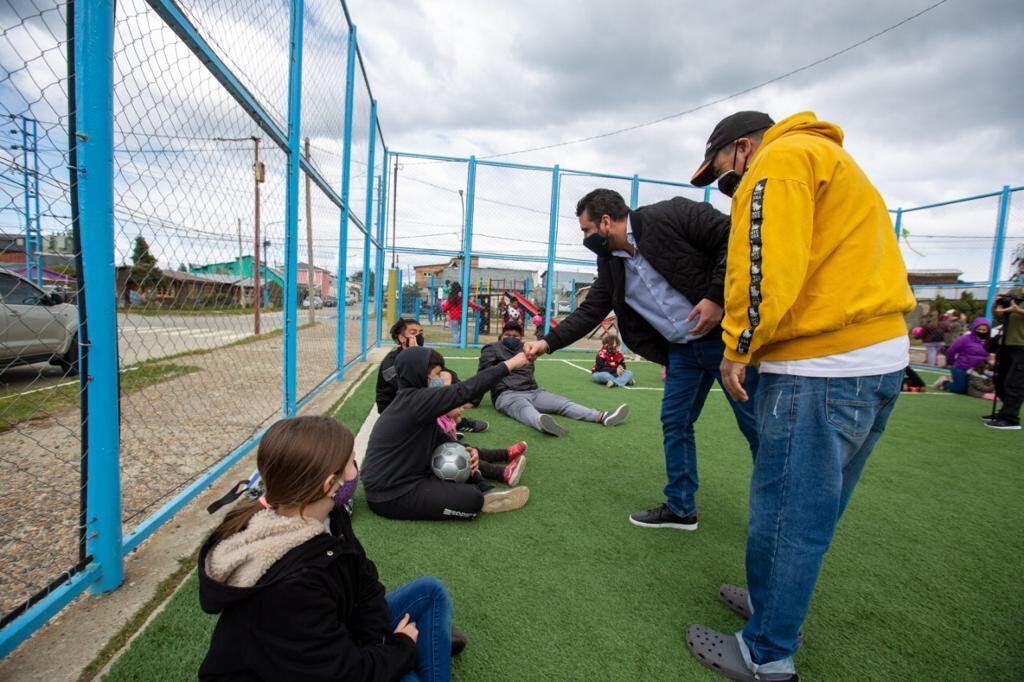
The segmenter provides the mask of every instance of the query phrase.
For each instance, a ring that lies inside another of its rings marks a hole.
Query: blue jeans
[[[899,394],[904,374],[902,370],[890,374],[844,378],[819,378],[761,373],[756,400],[760,439],[750,487],[746,574],[753,614],[741,634],[755,664],[790,661],[797,648],[797,636],[806,615],[825,552],[869,456],[880,437]]]
[[[968,378],[967,369],[953,366],[950,370],[951,374],[951,380],[944,382],[943,388],[953,393],[966,394],[968,389]]]
[[[686,344],[670,344],[661,415],[667,476],[668,481],[664,489],[669,509],[679,516],[685,517],[697,513],[695,498],[698,485],[696,442],[693,425],[699,417],[709,391],[716,379],[721,386],[720,366],[724,351],[724,344],[719,336],[701,338]],[[725,392],[734,413],[739,427],[748,442],[753,456],[758,450],[758,436],[753,397],[758,383],[758,372],[752,367],[747,369],[744,387],[752,400],[747,403],[737,403]]]
[[[407,613],[418,629],[418,638],[416,646],[416,670],[402,677],[402,682],[447,682],[451,677],[451,632],[452,610],[451,599],[443,583],[436,577],[420,577],[386,594],[385,598],[388,604],[392,631]]]
[[[458,344],[461,340],[461,319],[457,320],[449,320],[449,327],[452,335],[452,339],[454,343]]]
[[[626,386],[633,376],[632,372],[626,368],[621,376],[605,371],[596,372],[592,373],[592,380],[597,383],[606,384],[609,380],[621,387]]]

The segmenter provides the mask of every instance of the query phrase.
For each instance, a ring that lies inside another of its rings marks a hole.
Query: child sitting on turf
[[[437,446],[455,440],[438,428],[437,419],[458,407],[470,403],[511,372],[530,363],[522,352],[464,381],[447,385],[443,377],[444,359],[438,352],[427,348],[410,347],[398,355],[395,364],[399,385],[396,397],[382,414],[372,429],[363,466],[362,478],[368,504],[373,512],[391,519],[422,520],[474,519],[480,512],[507,511],[525,506],[530,491],[522,486],[499,490],[483,480],[460,483],[442,481],[434,475],[431,466],[432,455]]]
[[[355,493],[359,474],[353,454],[354,436],[335,419],[324,416],[304,416],[279,421],[269,428],[258,446],[257,465],[266,490],[262,497],[235,506],[202,547],[198,563],[200,604],[205,612],[219,615],[209,649],[199,669],[199,679],[296,679],[395,680],[414,673],[421,679],[450,679],[451,600],[443,584],[437,578],[419,578],[387,594],[374,566],[363,550],[341,506]]]
[[[610,412],[601,411],[574,403],[567,398],[546,391],[539,387],[534,378],[534,365],[526,363],[499,380],[490,388],[493,403],[498,411],[542,432],[559,437],[565,435],[565,430],[549,414],[557,414],[577,420],[598,423],[611,428],[628,418],[629,406],[624,404]],[[523,326],[511,321],[504,324],[501,339],[482,348],[479,363],[480,373],[522,353]]]
[[[505,449],[494,449],[474,448],[464,443],[472,458],[471,462],[475,472],[488,480],[501,482],[513,487],[517,485],[525,468],[527,445],[526,441],[520,441]],[[440,429],[448,435],[450,439],[456,440],[458,436],[457,424],[466,406],[459,406],[438,418],[437,422]],[[496,466],[496,462],[507,462],[507,466]]]
[[[610,388],[618,386],[634,385],[633,373],[626,368],[624,357],[619,348],[619,338],[613,334],[606,334],[602,340],[602,349],[598,351],[595,363],[592,369],[592,380],[597,383],[604,383]]]

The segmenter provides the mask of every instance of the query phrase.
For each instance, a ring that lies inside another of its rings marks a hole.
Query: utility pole
[[[241,218],[237,217],[237,224],[238,258],[236,272],[238,276],[238,288],[239,292],[238,297],[239,306],[243,307],[245,303],[244,294],[244,285],[242,281],[243,271],[243,248],[242,241]]]
[[[315,311],[316,291],[314,275],[312,235],[311,192],[311,179],[309,173],[305,173],[306,205],[307,266],[307,299],[309,303],[309,324],[315,324]],[[311,162],[310,145],[310,138],[306,137],[304,142],[305,148],[305,155],[307,162]]]
[[[214,141],[235,142],[244,142],[251,141],[254,146],[254,160],[253,164],[254,184],[254,242],[253,295],[254,335],[258,335],[260,331],[260,284],[259,279],[260,261],[259,257],[260,241],[260,185],[265,179],[265,168],[259,159],[259,146],[260,138],[255,136],[244,138],[230,138],[214,137]],[[240,222],[239,218],[239,242],[241,245]],[[240,281],[240,286],[243,290],[242,296],[244,301],[244,287]]]
[[[392,228],[393,232],[392,241],[392,269],[396,268],[397,260],[396,242],[397,240],[397,199],[398,177],[399,166],[398,159],[396,155],[395,162],[392,198]]]
[[[259,160],[259,144],[260,138],[254,136],[250,139],[254,142],[254,186],[255,190],[254,229],[254,269],[253,273],[254,291],[254,300],[253,304],[254,314],[254,335],[260,335],[260,280],[259,276],[260,268],[260,185],[263,181],[265,174],[263,165]]]

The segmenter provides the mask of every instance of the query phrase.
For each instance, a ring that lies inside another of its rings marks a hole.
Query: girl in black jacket
[[[205,612],[220,614],[209,649],[198,675],[203,680],[450,680],[451,630],[451,601],[443,584],[435,578],[420,578],[386,595],[373,563],[367,558],[341,506],[354,494],[359,475],[353,456],[354,437],[348,429],[330,417],[312,416],[281,420],[269,428],[260,443],[256,461],[266,492],[261,499],[235,507],[203,546],[199,557],[200,603]]]

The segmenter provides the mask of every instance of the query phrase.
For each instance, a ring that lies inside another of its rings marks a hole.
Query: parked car
[[[78,334],[78,308],[64,300],[65,294],[59,291],[46,292],[28,280],[13,273],[0,269],[0,369],[16,365],[46,362],[61,366],[70,374],[77,374],[79,361]]]
[[[313,303],[314,309],[319,309],[323,308],[323,300],[319,296],[313,297]],[[308,296],[303,302],[303,308],[310,308],[310,299]]]
[[[338,301],[336,297],[332,296],[327,296],[329,297],[324,298],[323,303],[324,307],[337,307]]]

